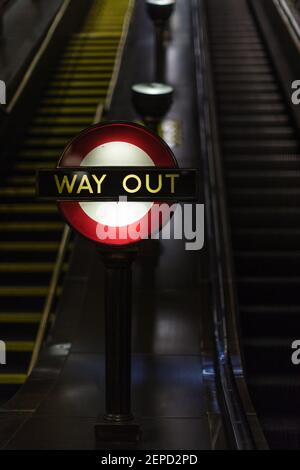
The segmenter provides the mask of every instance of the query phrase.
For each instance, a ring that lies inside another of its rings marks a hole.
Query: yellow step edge
[[[110,38],[106,38],[108,39],[102,38],[100,40],[78,39],[75,38],[71,39],[64,51],[64,53],[69,51],[90,49],[91,50],[110,52],[111,50],[115,50],[118,46],[119,41],[118,38]]]
[[[121,30],[114,32],[108,32],[110,31],[104,32],[86,32],[76,33],[70,41],[74,41],[84,39],[115,39],[113,38],[119,39],[121,34]]]
[[[34,232],[39,231],[57,231],[62,230],[64,226],[63,222],[37,222],[33,221],[31,222],[10,222],[0,223],[0,231],[14,231],[19,232],[26,231],[30,231]]]
[[[45,115],[55,115],[60,114],[61,116],[64,115],[71,115],[73,116],[77,114],[78,115],[84,114],[85,116],[90,115],[92,121],[92,116],[94,115],[96,108],[95,106],[89,106],[71,107],[65,106],[62,108],[46,106],[42,106],[39,111],[40,114]]]
[[[115,55],[115,54],[117,50],[117,42],[116,44],[106,45],[96,44],[98,45],[88,44],[82,44],[72,45],[66,48],[65,56],[70,56],[74,57],[78,54],[83,53],[90,55],[88,54],[102,55],[103,53],[107,54],[111,54]]]
[[[55,160],[51,166],[49,163],[50,162],[45,162],[25,163],[21,163],[14,166],[15,170],[20,171],[34,171],[34,172],[39,169],[47,169],[52,167],[52,165],[54,169],[56,167],[56,163]]]
[[[72,124],[76,125],[77,124],[89,126],[90,122],[89,118],[75,117],[66,117],[64,116],[60,117],[56,117],[52,116],[54,117],[42,117],[35,119],[34,124],[34,125],[38,126],[41,125],[49,125],[56,124],[67,125]],[[53,156],[53,152],[50,152],[51,156]]]
[[[102,81],[106,81],[108,83],[110,82],[111,74],[110,72],[104,72],[100,74],[98,73],[93,75],[87,72],[74,71],[74,73],[70,72],[63,72],[57,75],[56,74],[54,80],[53,84],[54,83],[58,80],[65,81],[69,81],[71,75],[73,75],[74,80],[78,81],[82,80],[86,81],[87,86],[89,84],[88,83],[96,78],[97,78]]]
[[[24,287],[20,286],[6,286],[2,287],[1,285],[0,290],[0,297],[9,297],[13,296],[20,297],[45,297],[48,293],[48,286],[46,287],[32,287],[28,286]],[[61,296],[62,289],[58,287],[57,292],[57,296]]]
[[[28,262],[24,263],[11,262],[9,263],[0,263],[0,273],[52,273],[56,263],[46,263],[48,262],[42,263],[43,262],[37,263],[32,263]],[[65,272],[67,269],[67,265],[65,262],[62,269]]]
[[[112,64],[104,64],[94,65],[78,64],[77,62],[77,64],[73,66],[68,64],[61,65],[58,69],[58,73],[68,74],[69,73],[87,74],[91,73],[98,74],[101,72],[110,73],[111,75],[113,67]]]
[[[62,97],[64,96],[57,98],[46,98],[43,102],[44,105],[59,105],[61,104],[62,106],[67,105],[72,105],[70,104],[77,105],[85,105],[89,104],[95,106],[96,109],[99,103],[99,99],[97,97],[95,98],[79,98],[81,97],[76,98]]]
[[[10,204],[8,205],[0,204],[0,212],[1,214],[18,213],[31,214],[29,213],[52,214],[58,213],[58,209],[55,203],[47,205],[43,204],[32,205],[28,204],[28,205],[24,204],[20,205],[16,204]]]
[[[71,58],[64,58],[61,63],[65,66],[72,66],[85,64],[89,66],[106,64],[113,65],[115,61],[114,58],[105,57],[89,58],[85,57],[75,58],[69,57]]]
[[[97,72],[97,74],[106,73],[112,73],[114,62],[106,60],[101,63],[87,64],[89,63],[80,63],[77,59],[74,63],[63,61],[61,63],[57,68],[56,73],[59,74],[63,73],[64,74],[72,72],[77,73],[88,73]]]
[[[61,155],[63,149],[56,149],[56,145],[62,145],[63,141],[66,144],[74,137],[80,133],[86,126],[80,126],[77,131],[74,131],[61,129],[56,132],[51,129],[51,130],[45,126],[45,130],[43,132],[40,128],[38,132],[32,132],[30,136],[30,143],[32,138],[32,149],[35,150],[36,148],[36,144],[34,141],[37,139],[49,142],[53,142],[52,143],[53,153],[55,152],[55,154],[47,157],[44,155],[40,155],[41,162],[47,160],[45,159],[52,160],[56,163]],[[37,160],[30,155],[25,158],[29,159],[31,158]]]
[[[37,324],[40,322],[41,318],[42,315],[37,313],[0,313],[0,324],[9,324],[13,323],[14,324]]]
[[[6,341],[5,343],[6,347],[6,351],[11,352],[29,352],[33,351],[35,343],[33,342],[35,341]]]
[[[2,373],[0,368],[0,384],[5,385],[19,385],[23,384],[26,380],[27,379],[27,375],[25,374],[12,374]]]
[[[47,98],[51,97],[56,98],[74,98],[72,97],[79,98],[83,98],[88,99],[93,98],[98,99],[106,96],[107,91],[107,87],[101,87],[95,88],[91,87],[88,89],[74,89],[69,87],[68,89],[64,89],[64,88],[52,90],[51,89],[47,91],[44,96]]]
[[[50,88],[57,89],[65,89],[69,88],[76,89],[78,88],[78,91],[87,86],[92,88],[95,89],[104,88],[108,86],[109,86],[109,80],[105,79],[101,79],[96,81],[91,79],[92,80],[86,80],[82,81],[78,80],[71,80],[73,81],[67,80],[55,81],[51,83]]]
[[[20,163],[17,168],[22,168],[24,172],[30,169],[28,165],[34,165],[34,171],[39,170],[43,168],[56,168],[59,157],[57,155],[57,149],[56,151],[56,156],[48,157],[35,155],[25,156],[20,159]],[[17,176],[17,178],[33,178],[33,175],[25,175]],[[36,174],[33,183],[34,186],[36,183]],[[20,183],[17,179],[17,186],[20,186]],[[28,179],[23,186],[28,185]]]
[[[25,176],[24,177],[20,176],[12,176],[14,177],[9,177],[7,180],[8,184],[13,185],[25,185],[23,184],[33,185],[36,183],[36,179],[35,177]]]
[[[43,251],[50,252],[54,251],[55,252],[57,251],[59,247],[59,243],[51,242],[0,242],[0,250],[9,251]]]
[[[67,136],[72,135],[77,135],[83,128],[84,130],[84,126],[63,127],[57,127],[49,125],[48,126],[42,127],[33,127],[30,131],[30,135],[33,136],[40,136],[42,135],[46,137],[44,138],[49,138],[50,136],[54,134],[55,136],[59,135],[63,135]]]
[[[105,35],[105,34],[109,36],[109,37],[113,37],[114,34],[118,34],[120,37],[122,26],[120,23],[121,22],[114,22],[114,24],[111,24],[107,21],[102,21],[101,26],[99,25],[102,29],[102,34]],[[90,34],[95,34],[93,33],[87,33]]]
[[[6,188],[0,188],[0,196],[35,196],[35,190],[34,188],[22,187],[21,188],[17,187],[8,187]]]
[[[32,137],[33,138],[30,137],[26,139],[24,145],[28,146],[45,145],[49,143],[51,146],[51,144],[56,146],[65,145],[68,140],[67,138],[63,137],[57,137],[54,135],[50,135],[44,138]]]
[[[91,80],[77,81],[74,80],[72,83],[69,83],[68,80],[61,81],[61,83],[59,84],[54,83],[54,85],[49,86],[46,94],[50,93],[67,93],[69,92],[73,94],[75,93],[80,96],[80,94],[84,94],[84,92],[90,92],[100,94],[108,88],[109,84],[109,80],[101,80],[97,82]]]
[[[34,156],[44,158],[53,158],[57,157],[57,152],[56,150],[44,149],[25,149],[20,153],[20,157],[28,157]]]
[[[113,67],[110,65],[95,65],[77,64],[77,66],[66,65],[60,68],[58,75],[54,79],[55,81],[59,80],[63,80],[68,81],[71,74],[75,80],[86,80],[88,86],[89,81],[94,80],[99,77],[99,81],[108,81],[108,76],[111,77]],[[102,77],[101,78],[100,73],[103,73]]]
[[[70,41],[69,45],[72,46],[78,47],[79,46],[96,46],[96,45],[100,47],[103,46],[117,46],[119,42],[120,36],[116,35],[110,35],[106,33],[101,37],[97,36],[75,37],[73,37]]]

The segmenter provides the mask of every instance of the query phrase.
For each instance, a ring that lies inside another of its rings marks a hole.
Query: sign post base
[[[141,438],[141,427],[139,423],[135,420],[120,422],[111,422],[102,417],[95,425],[95,434],[97,442],[106,443],[123,443],[134,444],[139,442]]]

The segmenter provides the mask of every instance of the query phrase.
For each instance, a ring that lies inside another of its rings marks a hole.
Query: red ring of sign
[[[113,122],[111,123],[103,123],[95,125],[85,130],[76,137],[68,146],[65,150],[59,162],[58,167],[78,167],[89,152],[95,148],[106,143],[113,142],[124,142],[132,144],[140,148],[149,155],[155,166],[160,167],[173,168],[178,166],[172,151],[163,140],[143,126],[136,124],[124,122]],[[100,226],[102,232],[109,229],[88,216],[81,207],[79,202],[58,202],[59,208],[69,225],[85,237],[102,244],[115,245],[125,245],[137,242],[148,237],[153,233],[157,233],[169,220],[170,211],[162,211],[162,216],[158,225],[154,227],[150,225],[151,215],[154,205],[161,206],[162,202],[156,202],[143,218],[127,226],[129,234],[131,229],[140,228],[140,237],[133,239],[128,235],[125,239],[124,234],[120,236],[119,229],[116,227],[115,238],[98,239],[97,232]],[[146,227],[151,227],[151,232],[144,233],[141,228]],[[147,220],[147,224],[142,224]]]

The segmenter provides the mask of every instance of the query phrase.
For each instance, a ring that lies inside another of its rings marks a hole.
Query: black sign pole
[[[169,22],[170,17],[173,12],[176,2],[171,0],[165,4],[162,4],[158,1],[150,0],[146,2],[147,4],[147,9],[148,13],[154,24],[156,36],[156,43],[155,66],[155,81],[163,83],[165,79],[166,56],[165,33],[167,27]]]
[[[165,79],[166,56],[166,48],[164,39],[165,35],[165,23],[159,23],[155,25],[155,39],[156,43],[155,64],[155,81],[160,83],[164,83]]]
[[[137,254],[137,248],[130,248],[126,249],[118,248],[113,251],[98,249],[105,266],[105,336],[106,346],[105,350],[106,356],[106,411],[104,416],[99,419],[95,426],[96,438],[101,442],[125,442],[132,443],[139,441],[141,434],[140,425],[134,419],[131,409],[131,336],[132,326],[131,322],[132,286],[132,264]]]

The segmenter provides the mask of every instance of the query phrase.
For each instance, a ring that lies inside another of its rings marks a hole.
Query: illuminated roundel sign
[[[146,128],[136,124],[120,122],[98,124],[85,130],[74,139],[65,150],[59,162],[58,168],[91,167],[148,167],[178,168],[174,155],[164,141]],[[167,203],[156,201],[120,201],[62,201],[58,202],[59,208],[69,225],[82,235],[96,242],[112,245],[124,245],[137,242],[157,232],[170,220],[170,210],[163,210]],[[129,175],[127,186],[129,191],[140,183],[134,179],[134,175]],[[160,217],[155,225],[151,216],[154,209],[160,209]]]

